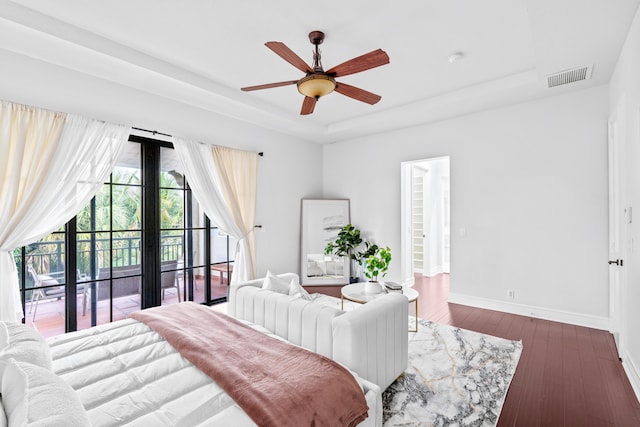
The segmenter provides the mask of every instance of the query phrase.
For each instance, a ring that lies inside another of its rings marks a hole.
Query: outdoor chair
[[[35,321],[39,301],[43,299],[54,299],[61,300],[65,295],[65,286],[51,286],[59,284],[58,280],[48,275],[36,273],[32,265],[28,265],[27,270],[31,277],[34,283],[34,288],[30,300],[29,313],[33,312],[32,321]],[[81,283],[86,278],[78,273],[77,294],[83,294],[83,317],[86,313],[87,301],[90,295],[90,283]]]
[[[54,298],[60,300],[65,296],[65,290],[64,286],[43,287],[59,284],[59,282],[50,276],[46,275],[37,274],[32,265],[28,265],[27,270],[33,280],[35,290],[33,288],[30,302],[29,313],[33,312],[32,321],[35,321],[36,314],[39,301],[43,299],[52,299]]]
[[[164,301],[165,293],[165,289],[175,287],[177,290],[178,298],[178,302],[181,302],[181,297],[179,281],[177,279],[177,274],[176,270],[178,265],[178,261],[172,261],[168,262],[163,262],[162,269],[161,280],[162,298]],[[180,272],[182,273],[182,269]],[[170,270],[172,271],[165,271]]]
[[[182,258],[181,258],[177,260],[176,282],[176,286],[180,288],[178,289],[183,289],[184,287],[185,274],[184,267],[184,262]],[[194,286],[196,291],[199,289],[197,280],[194,280]]]

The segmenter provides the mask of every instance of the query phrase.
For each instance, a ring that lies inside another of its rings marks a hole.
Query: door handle
[[[613,264],[621,266],[623,266],[623,260],[621,259],[617,259],[614,261],[609,260],[608,263],[609,265]]]

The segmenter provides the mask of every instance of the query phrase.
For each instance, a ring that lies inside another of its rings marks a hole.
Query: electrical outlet
[[[514,296],[514,291],[512,290],[508,290],[507,293],[508,298],[513,299],[514,299],[515,295]]]

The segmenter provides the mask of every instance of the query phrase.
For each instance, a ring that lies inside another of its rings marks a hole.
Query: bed
[[[25,391],[31,384],[16,385],[21,381],[3,377],[2,399],[9,415],[15,415],[11,408],[21,406],[12,401],[16,394],[36,407],[28,410],[36,415],[29,415],[30,420],[41,419],[41,425],[76,426],[250,426],[256,425],[234,401],[215,382],[182,356],[158,334],[146,325],[134,319],[126,319],[86,330],[54,337],[39,347],[40,359],[47,360],[46,352],[50,351],[50,372],[46,367],[34,374],[39,380],[27,382],[37,384],[29,391]],[[361,381],[367,405],[379,412],[380,388],[365,381]],[[374,412],[361,426],[375,425],[376,417]],[[37,357],[31,348],[27,361]],[[50,374],[43,386],[41,377],[48,372]],[[49,406],[59,407],[52,412],[46,413]],[[30,336],[31,343],[39,341]],[[268,332],[258,327],[261,332]]]
[[[45,340],[35,331],[22,325],[0,323],[0,371],[4,371],[2,378],[2,403],[0,407],[0,427],[7,418],[41,419],[35,425],[86,426],[252,426],[264,423],[252,419],[220,386],[184,357],[157,332],[146,324],[134,319],[126,319],[84,330],[58,336]],[[350,370],[350,376],[358,385],[358,392],[366,403],[366,417],[358,426],[380,426],[382,418],[381,387]],[[283,338],[265,326],[242,320],[253,329],[270,336],[273,342],[284,343]],[[303,409],[305,401],[296,403]]]

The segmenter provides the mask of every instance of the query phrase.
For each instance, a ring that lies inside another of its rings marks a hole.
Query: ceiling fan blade
[[[380,49],[376,50],[352,59],[336,66],[328,70],[326,73],[336,77],[340,77],[364,71],[373,68],[387,64],[390,62],[387,53]]]
[[[307,115],[313,113],[316,103],[317,102],[315,98],[305,96],[302,106],[300,114],[303,115]]]
[[[266,42],[265,45],[286,61],[288,62],[301,71],[307,73],[313,73],[313,69],[302,59],[294,52],[283,43],[279,42],[272,41],[270,42]]]
[[[241,88],[242,91],[249,91],[265,89],[295,84],[299,81],[297,80],[291,80],[293,81],[288,81],[273,83],[254,86],[246,87]]]
[[[381,100],[381,96],[367,91],[354,86],[349,85],[341,82],[336,82],[336,86],[334,90],[339,93],[359,101],[367,103],[371,105],[375,104]]]

